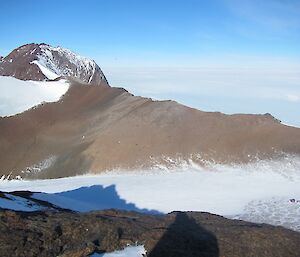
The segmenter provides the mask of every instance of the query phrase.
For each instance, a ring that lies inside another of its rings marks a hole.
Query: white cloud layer
[[[64,80],[57,81],[51,82],[23,81],[12,77],[8,77],[0,76],[0,116],[9,116],[17,114],[25,111],[31,108],[44,102],[53,102],[58,101],[63,94],[65,94],[69,87],[69,84]]]
[[[288,101],[295,102],[299,102],[300,100],[300,95],[296,95],[291,94],[287,95],[287,97]]]
[[[225,60],[203,62],[196,64],[192,67],[184,65],[152,66],[104,67],[104,70],[112,86],[124,87],[135,94],[150,97],[157,99],[172,99],[193,107],[209,111],[219,111],[227,113],[271,113],[276,117],[286,123],[300,126],[300,62],[279,59],[269,60],[250,58],[228,58],[228,62]]]

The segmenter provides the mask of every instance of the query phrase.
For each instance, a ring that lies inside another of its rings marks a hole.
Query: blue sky
[[[94,0],[76,1],[36,1],[32,0],[24,1],[1,1],[0,29],[1,33],[0,55],[5,55],[17,46],[31,42],[43,42],[68,48],[96,60],[107,75],[112,85],[125,87],[136,94],[140,94],[160,99],[171,98],[188,105],[211,111],[222,111],[227,113],[244,112],[252,112],[257,113],[270,112],[285,122],[300,126],[300,0],[294,0],[180,0],[164,1],[122,0],[98,1]]]

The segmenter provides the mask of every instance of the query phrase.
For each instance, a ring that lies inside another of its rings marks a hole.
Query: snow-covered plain
[[[69,83],[65,80],[53,81],[49,82],[43,81],[24,81],[11,77],[0,76],[0,116],[11,116],[25,111],[44,102],[54,102],[59,100],[67,91],[69,87]]]
[[[99,175],[89,175],[50,180],[20,181],[0,181],[0,191],[28,190],[43,193],[34,194],[35,198],[48,201],[56,205],[78,211],[86,211],[110,208],[116,208],[148,212],[155,210],[162,213],[167,213],[175,210],[188,211],[204,211],[222,215],[227,217],[243,219],[249,221],[266,223],[283,226],[300,231],[300,157],[288,157],[275,161],[261,161],[252,164],[236,166],[212,165],[204,169],[195,165],[188,165],[172,170],[160,170],[111,173]]]

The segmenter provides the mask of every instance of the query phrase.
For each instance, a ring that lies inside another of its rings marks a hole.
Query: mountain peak
[[[14,50],[8,55],[0,60],[0,75],[5,76],[12,76],[22,80],[53,80],[59,77],[71,77],[76,78],[86,83],[97,85],[109,85],[102,71],[95,61],[79,55],[68,49],[59,46],[53,47],[45,43],[35,44],[37,43],[30,43],[19,47]]]

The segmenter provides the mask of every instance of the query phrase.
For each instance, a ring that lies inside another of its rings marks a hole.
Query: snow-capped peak
[[[108,85],[105,77],[99,66],[95,62],[95,61],[79,55],[65,48],[59,47],[53,47],[43,43],[41,44],[30,44],[24,45],[16,49],[0,61],[0,75],[9,76],[13,76],[19,79],[26,80],[53,80],[59,77],[71,77],[76,78],[86,83],[97,85],[103,84],[104,85]]]
[[[83,80],[84,82],[91,83],[95,76],[96,68],[99,72],[100,69],[94,61],[76,54],[69,50],[65,48],[59,47],[53,47],[45,44],[41,44],[40,47],[41,52],[37,54],[37,60],[33,61],[33,63],[37,64],[41,70],[48,79],[54,79],[61,76],[68,76],[77,78]],[[105,78],[102,73],[100,77],[103,81]]]

